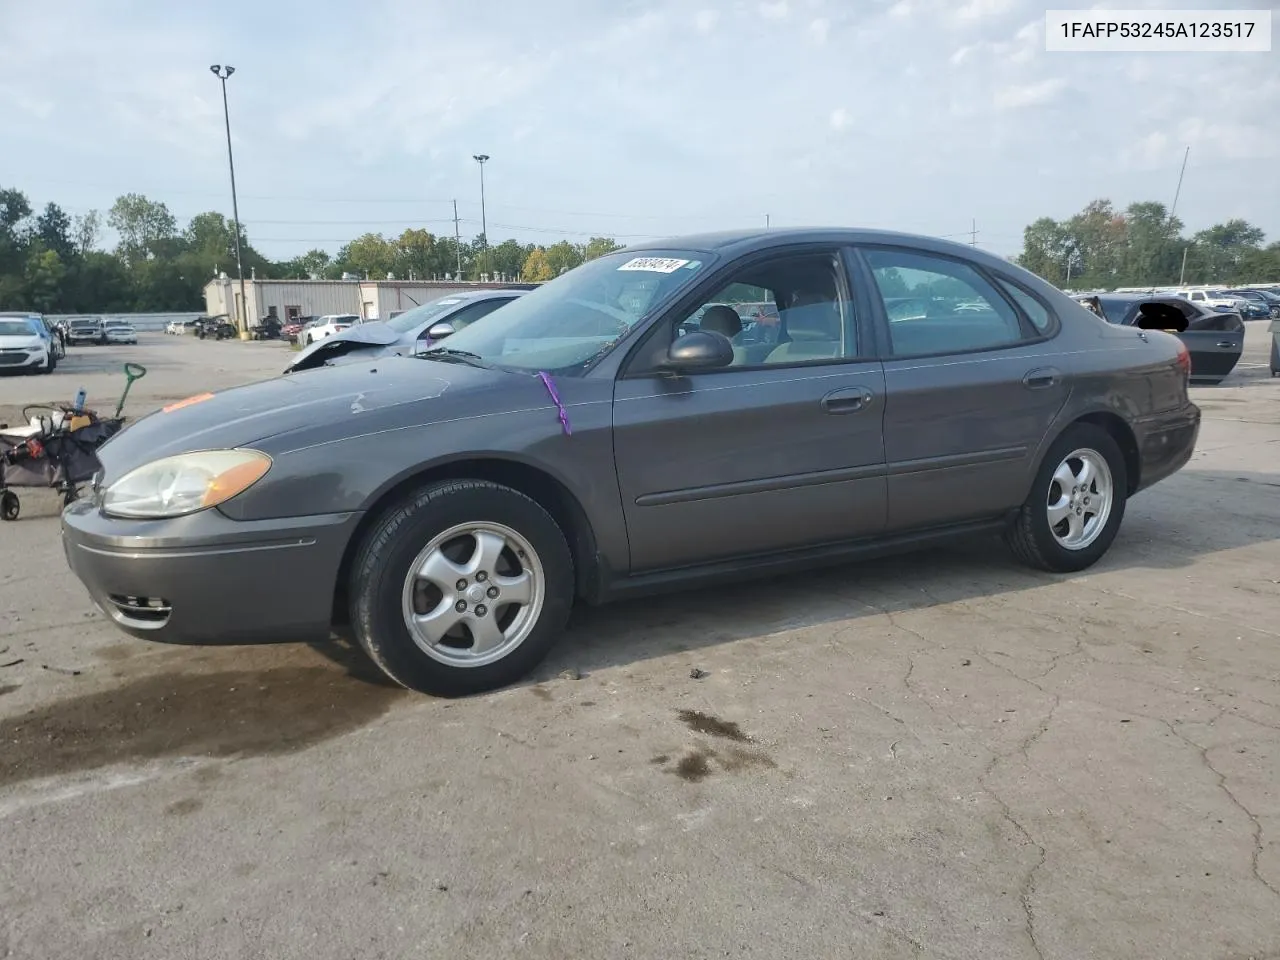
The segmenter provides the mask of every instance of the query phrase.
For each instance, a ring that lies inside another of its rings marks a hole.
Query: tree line
[[[1109,200],[1101,199],[1089,203],[1078,213],[1062,222],[1043,216],[1024,229],[1023,251],[1015,261],[1056,286],[1077,289],[1114,289],[1120,287],[1173,286],[1185,280],[1186,285],[1259,283],[1280,281],[1280,241],[1264,246],[1265,232],[1242,219],[1231,219],[1185,237],[1183,223],[1159,202],[1135,202],[1122,211],[1115,209]]]
[[[104,218],[119,239],[112,251],[99,247],[105,220],[97,210],[73,218],[52,201],[37,215],[21,190],[0,188],[0,309],[29,309],[47,313],[202,310],[204,285],[220,271],[235,275],[235,225],[217,211],[199,213],[182,228],[165,204],[135,193],[118,197]],[[1064,221],[1043,217],[1024,228],[1023,251],[1014,260],[1057,286],[1077,289],[1173,285],[1183,276],[1188,284],[1280,281],[1280,241],[1264,246],[1264,231],[1237,218],[1184,237],[1183,223],[1158,202],[1139,202],[1121,211],[1102,198]],[[592,258],[621,248],[611,237],[594,237],[585,243],[522,244],[512,238],[489,247],[483,234],[467,242],[412,227],[391,238],[372,232],[355,238],[332,255],[318,248],[287,260],[273,261],[253,247],[241,226],[241,257],[246,276],[275,279],[340,278],[347,273],[370,279],[411,279],[496,277],[533,282],[546,281]]]
[[[221,271],[235,276],[235,225],[214,210],[195,215],[183,228],[164,203],[136,194],[121,195],[103,217],[97,210],[73,217],[52,201],[37,215],[23,191],[0,187],[0,309],[27,309],[45,313],[142,312],[203,309],[203,287]],[[463,241],[412,228],[390,238],[371,232],[353,239],[332,256],[319,248],[287,260],[273,261],[254,248],[240,225],[241,259],[245,275],[266,279],[339,279],[346,273],[365,279],[497,278],[535,282],[546,281],[587,260],[622,247],[610,237],[594,237],[585,243],[522,244],[510,239],[489,247],[483,235]],[[104,222],[119,238],[113,250],[100,249]]]

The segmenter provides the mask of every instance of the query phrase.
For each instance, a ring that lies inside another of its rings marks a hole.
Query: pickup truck
[[[72,345],[79,343],[105,343],[105,327],[101,317],[83,317],[70,320],[67,333],[67,344]]]

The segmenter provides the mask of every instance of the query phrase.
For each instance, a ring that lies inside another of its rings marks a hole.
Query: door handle
[[[1217,348],[1228,349],[1236,348],[1237,344],[1232,341],[1221,341],[1217,343]]]
[[[874,396],[867,388],[858,387],[835,390],[825,395],[821,401],[821,405],[827,413],[836,414],[844,414],[856,412],[864,409]]]
[[[1029,371],[1022,379],[1023,384],[1029,389],[1044,389],[1054,386],[1060,382],[1062,377],[1061,372],[1057,369],[1050,366]]]

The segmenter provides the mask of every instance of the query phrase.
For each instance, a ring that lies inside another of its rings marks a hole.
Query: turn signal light
[[[1178,365],[1183,371],[1188,382],[1190,381],[1192,365],[1190,352],[1185,343],[1180,342],[1176,361]]]

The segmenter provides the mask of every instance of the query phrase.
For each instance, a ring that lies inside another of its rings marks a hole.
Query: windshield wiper
[[[445,347],[436,347],[415,355],[420,358],[435,359],[450,362],[462,362],[485,368],[492,366],[486,362],[482,356],[473,352]]]

